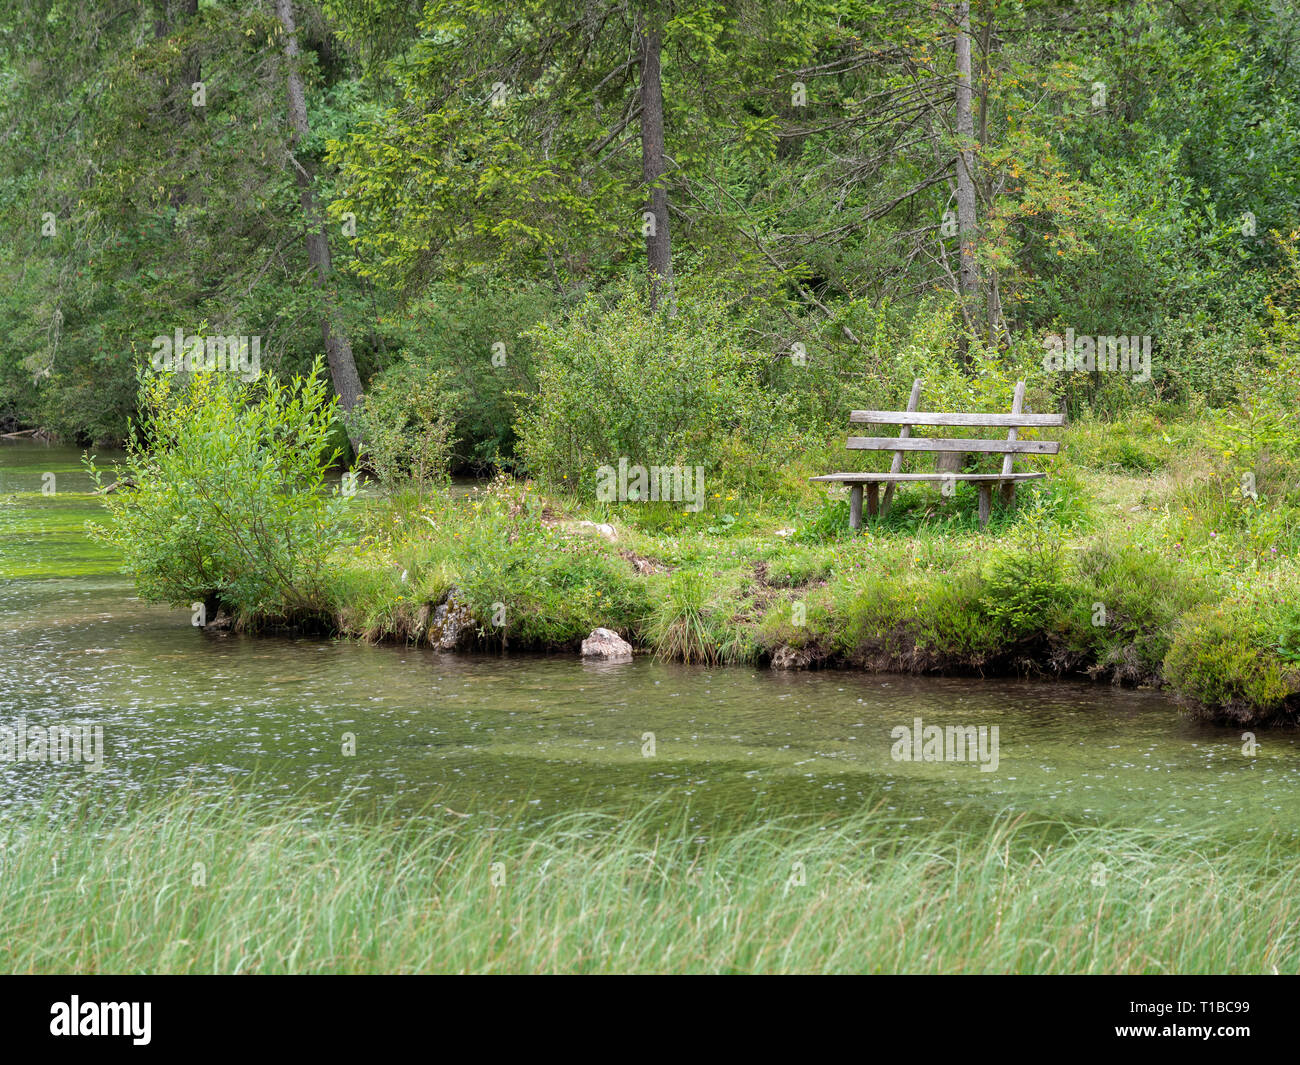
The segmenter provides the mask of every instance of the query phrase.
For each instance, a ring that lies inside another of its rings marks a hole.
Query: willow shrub
[[[774,354],[745,349],[724,300],[716,295],[679,292],[676,316],[649,313],[638,295],[626,290],[612,306],[590,298],[563,322],[542,324],[529,335],[536,351],[537,387],[518,423],[522,454],[530,470],[550,485],[574,490],[594,499],[598,468],[626,459],[629,466],[702,467],[711,494],[717,484],[760,484],[779,481],[783,462],[796,450],[798,438],[791,400],[764,386],[764,370]]]
[[[390,492],[405,489],[413,493],[418,506],[430,491],[446,484],[449,479],[456,411],[464,398],[451,388],[452,372],[419,360],[405,360],[373,378],[365,395],[345,419],[360,440],[359,459]]]
[[[310,374],[282,385],[264,373],[246,384],[234,375],[217,372],[145,374],[140,381],[141,421],[131,426],[126,462],[114,475],[135,485],[105,495],[107,522],[90,526],[92,535],[117,546],[142,598],[177,605],[206,601],[209,611],[219,605],[248,617],[294,618],[317,611],[323,599],[325,558],[342,539],[343,497],[326,489],[325,475],[340,453],[333,445],[337,402],[322,375],[319,359]],[[104,471],[87,459],[93,479],[102,486]]]

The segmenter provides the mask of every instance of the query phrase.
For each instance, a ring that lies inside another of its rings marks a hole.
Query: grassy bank
[[[449,642],[490,648],[574,651],[593,627],[614,628],[645,652],[680,660],[894,671],[1075,676],[1168,687],[1194,712],[1231,724],[1254,725],[1292,721],[1300,709],[1300,528],[1285,484],[1243,496],[1208,442],[1216,437],[1208,416],[1170,419],[1148,414],[1119,422],[1078,424],[1062,433],[1063,448],[1046,481],[1022,487],[1014,507],[997,507],[987,532],[978,531],[973,489],[963,484],[951,500],[926,485],[900,490],[889,515],[855,537],[847,528],[847,501],[803,480],[838,465],[837,442],[802,457],[775,492],[712,492],[701,514],[667,503],[593,504],[586,498],[503,478],[465,497],[441,493],[364,499],[351,514],[356,536],[331,558],[321,604],[340,632],[364,638],[437,643],[447,637],[445,607],[472,620]]]
[[[370,639],[509,650],[574,651],[595,627],[613,628],[643,650],[674,660],[896,671],[1073,676],[1168,687],[1195,712],[1226,723],[1252,727],[1296,720],[1300,713],[1300,471],[1291,395],[1300,396],[1300,368],[1279,361],[1276,387],[1243,408],[1147,406],[1102,422],[1081,417],[1061,431],[1058,457],[1026,456],[1022,465],[1050,475],[1020,487],[1014,506],[996,506],[988,529],[978,529],[974,487],[960,482],[951,498],[930,484],[900,488],[887,515],[856,536],[848,530],[848,502],[807,479],[845,464],[843,428],[806,429],[801,448],[779,461],[751,443],[740,457],[723,453],[740,439],[711,424],[712,458],[689,501],[608,503],[594,479],[605,451],[576,457],[560,445],[581,437],[544,435],[573,471],[526,480],[504,476],[466,496],[439,484],[436,464],[411,472],[409,440],[397,448],[383,483],[358,494],[326,480],[337,426],[335,404],[319,372],[286,385],[264,380],[248,386],[215,374],[159,375],[143,382],[148,415],[122,479],[138,486],[105,496],[108,521],[99,533],[116,545],[141,594],[250,627],[288,625]],[[1004,409],[1012,377],[983,377],[979,396],[963,398],[968,378],[959,374],[936,402]],[[998,457],[971,455],[967,468],[997,469]],[[852,456],[853,462],[887,464],[888,451]],[[662,454],[692,455],[687,439]],[[1054,402],[1046,391],[1035,394],[1038,410]]]
[[[866,812],[846,821],[797,825],[779,820],[701,841],[682,813],[666,831],[648,828],[663,810],[625,819],[584,812],[520,832],[505,824],[488,831],[477,818],[401,823],[377,817],[348,824],[327,810],[263,808],[233,796],[220,803],[183,791],[110,815],[94,803],[51,824],[35,817],[1,826],[6,872],[0,879],[0,952],[6,972],[53,972],[663,971],[668,972],[1294,972],[1300,964],[1298,871],[1286,848],[1267,840],[1193,845],[1165,833],[1004,821],[974,835],[932,831],[910,836],[901,824]]]

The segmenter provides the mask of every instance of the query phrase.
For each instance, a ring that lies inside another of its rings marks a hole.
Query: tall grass
[[[1131,829],[1083,828],[1001,819],[982,833],[911,829],[869,811],[839,822],[772,821],[701,839],[687,812],[662,803],[632,818],[579,813],[530,829],[518,822],[485,827],[479,815],[401,820],[380,814],[349,824],[327,809],[292,806],[275,810],[232,797],[202,797],[183,791],[112,815],[84,808],[52,819],[38,814],[0,827],[5,859],[0,882],[0,967],[16,972],[633,972],[1294,972],[1299,966],[1300,871],[1292,848],[1275,839],[1196,844],[1187,837]]]
[[[720,656],[711,623],[710,588],[704,574],[698,571],[683,571],[674,577],[662,597],[653,607],[647,622],[648,636],[660,659],[715,664]]]

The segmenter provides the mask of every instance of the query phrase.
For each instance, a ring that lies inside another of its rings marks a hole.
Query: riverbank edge
[[[1214,725],[1237,728],[1300,728],[1300,672],[1287,672],[1293,691],[1274,707],[1260,707],[1238,699],[1214,706],[1176,689],[1160,671],[1136,672],[1131,665],[1093,663],[1045,630],[1019,639],[1010,636],[1003,650],[990,654],[920,645],[913,634],[900,629],[869,634],[852,653],[837,648],[820,632],[804,643],[758,644],[752,657],[732,662],[667,653],[649,643],[637,629],[592,622],[591,629],[610,628],[628,641],[637,657],[717,668],[767,668],[779,672],[821,671],[889,675],[1084,681],[1142,690],[1158,690],[1170,696],[1189,716]],[[426,648],[440,654],[487,653],[581,658],[583,637],[522,641],[499,637],[488,620],[481,621],[451,588],[443,598],[413,604],[415,624],[397,631],[365,631],[347,626],[339,614],[314,610],[299,617],[240,616],[218,604],[215,618],[206,629],[244,634],[346,639],[381,645]],[[757,624],[750,634],[759,635]]]

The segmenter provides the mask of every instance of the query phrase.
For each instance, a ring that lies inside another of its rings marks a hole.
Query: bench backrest
[[[900,435],[893,437],[869,437],[849,436],[846,447],[851,450],[893,450],[894,454],[891,472],[900,472],[904,452],[965,452],[998,453],[1004,455],[1002,474],[1010,475],[1015,454],[1058,454],[1060,447],[1059,441],[1018,440],[1018,428],[1062,426],[1066,420],[1063,414],[1032,414],[1022,412],[1025,388],[1023,380],[1017,383],[1011,413],[993,413],[928,412],[916,410],[923,381],[915,379],[907,411],[853,410],[848,418],[852,424],[901,425]],[[951,426],[1008,429],[1005,439],[914,437],[910,433],[914,426]]]

